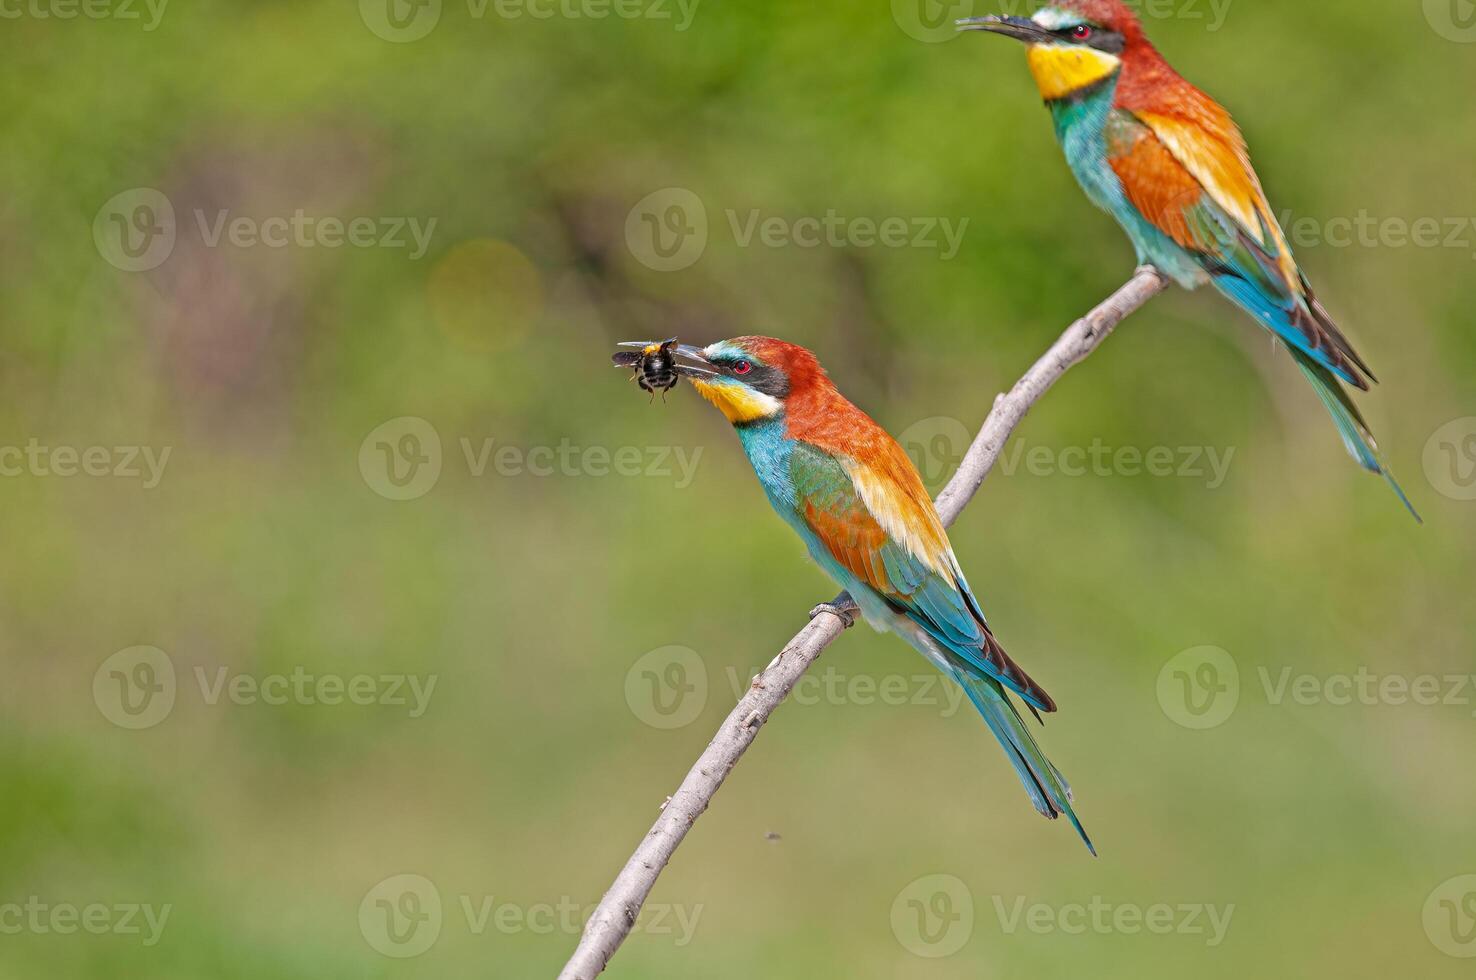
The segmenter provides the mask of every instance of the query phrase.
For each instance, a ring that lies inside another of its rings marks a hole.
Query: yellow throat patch
[[[1077,91],[1105,79],[1118,69],[1121,63],[1119,58],[1109,53],[1092,48],[1073,45],[1047,44],[1034,44],[1027,48],[1028,64],[1043,98],[1049,101],[1064,98]]]
[[[711,384],[695,379],[690,379],[693,386],[701,396],[718,408],[732,424],[738,424],[756,421],[776,414],[782,406],[778,400],[769,395],[750,389],[743,385],[728,383]]]

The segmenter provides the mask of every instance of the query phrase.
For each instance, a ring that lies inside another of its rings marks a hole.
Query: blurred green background
[[[814,347],[844,392],[905,441],[936,489],[999,391],[1132,270],[1131,248],[1071,182],[1016,45],[946,29],[994,5],[660,2],[193,2],[20,0],[3,8],[0,362],[0,628],[6,671],[0,720],[0,977],[550,977],[574,947],[579,926],[747,682],[833,590],[769,510],[725,422],[684,385],[654,406],[607,363],[614,340],[770,333]],[[1091,861],[1066,825],[1038,819],[986,729],[903,643],[858,628],[828,650],[799,699],[781,708],[658,884],[649,913],[608,971],[621,978],[1469,976],[1476,947],[1476,685],[1476,603],[1476,183],[1476,32],[1461,1],[1314,5],[1168,0],[1150,5],[1149,30],[1171,61],[1237,113],[1310,278],[1384,383],[1360,402],[1428,524],[1415,527],[1387,490],[1347,460],[1312,392],[1261,331],[1211,293],[1160,296],[1043,400],[952,536],[1001,640],[1062,704],[1043,736],[1103,854]],[[1160,446],[1174,455],[1171,476],[1132,463]]]

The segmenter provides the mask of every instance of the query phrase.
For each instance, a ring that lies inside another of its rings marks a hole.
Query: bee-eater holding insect
[[[1140,263],[1150,264],[1189,290],[1209,282],[1282,340],[1330,413],[1348,451],[1366,470],[1383,475],[1411,513],[1418,516],[1385,464],[1367,424],[1342,383],[1367,391],[1373,375],[1318,301],[1298,267],[1251,164],[1243,137],[1227,111],[1173,70],[1148,40],[1136,15],[1122,0],[1055,0],[1029,18],[990,16],[959,21],[959,29],[991,32],[1020,40],[1028,46],[1028,65],[1051,114],[1069,166],[1091,200],[1119,220],[1135,246]]]
[[[1035,713],[1056,711],[1054,701],[1006,653],[994,637],[956,559],[942,523],[916,469],[904,450],[875,422],[840,394],[809,350],[766,337],[743,337],[697,348],[681,344],[675,352],[696,365],[682,364],[677,369],[733,426],[772,506],[800,535],[814,560],[853,597],[867,621],[876,629],[897,633],[963,687],[1004,749],[1037,810],[1051,819],[1065,813],[1091,850],[1092,845],[1073,810],[1069,786],[1036,743],[1010,697],[1019,696]]]

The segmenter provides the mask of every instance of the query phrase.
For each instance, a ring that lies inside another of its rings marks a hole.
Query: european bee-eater
[[[799,533],[814,560],[851,595],[867,621],[878,630],[895,632],[961,685],[1003,747],[1037,810],[1051,819],[1065,813],[1091,849],[1092,845],[1073,810],[1069,785],[1041,751],[1010,698],[1015,694],[1036,712],[1056,711],[1054,700],[1008,656],[993,635],[957,561],[941,521],[909,456],[880,426],[840,394],[809,350],[767,337],[743,337],[703,347],[678,346],[677,353],[698,366],[681,364],[679,372],[731,422],[773,508]]]
[[[1140,263],[1150,264],[1189,290],[1209,282],[1282,340],[1330,413],[1349,453],[1367,470],[1383,475],[1411,513],[1418,516],[1384,463],[1367,424],[1340,381],[1365,391],[1374,377],[1315,296],[1295,260],[1250,161],[1244,138],[1226,110],[1172,69],[1147,38],[1135,13],[1122,0],[1055,0],[1029,18],[990,16],[959,21],[960,29],[986,31],[1018,39],[1027,45],[1029,67],[1051,114],[1070,169],[1093,202],[1116,218],[1134,243]]]

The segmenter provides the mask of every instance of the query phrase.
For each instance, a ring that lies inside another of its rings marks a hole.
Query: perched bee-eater
[[[1052,819],[1065,813],[1089,847],[1093,848],[1072,808],[1070,787],[1037,745],[1010,697],[1019,696],[1035,713],[1056,711],[1054,700],[1007,655],[990,630],[954,554],[941,520],[908,454],[880,426],[840,394],[809,350],[767,337],[743,337],[703,347],[678,346],[677,353],[697,366],[682,364],[678,371],[731,422],[773,508],[799,533],[814,560],[849,593],[874,629],[895,632],[961,685],[1003,747],[1038,812]]]
[[[1365,391],[1375,378],[1321,305],[1297,265],[1251,163],[1243,137],[1227,111],[1172,69],[1148,40],[1136,15],[1122,0],[1054,0],[1029,18],[990,16],[959,21],[960,28],[1002,34],[1026,43],[1029,68],[1051,113],[1068,164],[1090,199],[1117,219],[1134,244],[1140,263],[1149,263],[1187,289],[1210,283],[1282,340],[1332,416],[1348,452],[1368,471],[1383,475],[1413,515],[1415,511],[1385,465],[1366,422],[1340,381]]]

